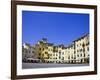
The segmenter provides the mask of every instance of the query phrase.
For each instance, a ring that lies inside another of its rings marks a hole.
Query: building
[[[76,60],[77,63],[88,63],[89,61],[89,35],[87,34],[74,41],[75,45],[75,48]]]
[[[67,64],[74,63],[72,64],[79,63],[89,63],[89,34],[87,34],[75,40],[69,45],[62,45],[64,44],[58,45],[54,45],[53,43],[49,43],[46,38],[44,38],[41,40],[36,43],[38,44],[36,44],[32,46],[31,46],[28,44],[24,44],[23,47],[24,52],[23,53],[23,58],[30,57],[35,59],[39,59],[44,63],[69,63]]]
[[[76,58],[75,53],[75,44],[73,43],[71,44],[65,48],[65,55],[63,56],[65,56],[64,60],[68,63],[74,63]]]
[[[22,60],[24,61],[30,58],[31,59],[37,59],[37,55],[35,51],[35,47],[30,45],[31,44],[24,43],[22,47]]]
[[[43,63],[44,62],[45,62],[46,59],[49,59],[48,49],[47,42],[47,41],[44,37],[41,41],[37,41],[39,42],[35,45],[36,52],[38,56],[38,59],[41,59]]]

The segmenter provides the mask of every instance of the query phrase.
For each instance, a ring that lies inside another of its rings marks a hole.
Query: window
[[[84,56],[85,58],[85,53]]]
[[[25,52],[23,48],[22,51],[23,52]]]
[[[76,59],[76,56],[74,56],[74,59]]]
[[[45,48],[48,49],[48,47]]]
[[[49,50],[50,52],[50,49]]]
[[[39,57],[41,55],[39,52]]]
[[[74,51],[74,54],[76,54],[76,51]]]
[[[85,44],[83,43],[82,47],[85,47]]]
[[[89,43],[88,41],[86,45],[89,45]]]
[[[82,57],[82,54],[79,55]]]
[[[44,52],[44,47],[43,50]]]
[[[89,51],[89,47],[87,47],[87,51]]]
[[[73,56],[70,57],[73,59]]]
[[[82,49],[80,49],[80,52],[82,52]]]
[[[68,56],[68,59],[70,59],[70,56]]]
[[[64,60],[64,57],[62,57],[62,60]]]
[[[62,52],[62,55],[64,55],[64,52]]]
[[[61,55],[61,52],[58,53]]]
[[[48,54],[48,52],[45,52],[45,54]]]
[[[77,52],[79,52],[78,49]]]
[[[85,52],[85,48],[83,48],[83,52]]]

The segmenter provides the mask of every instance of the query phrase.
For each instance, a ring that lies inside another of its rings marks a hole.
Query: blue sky
[[[71,43],[74,40],[78,38],[87,33],[89,33],[89,14],[68,13],[64,13],[48,12],[43,12],[27,11],[23,11],[22,14],[22,42],[24,43],[28,43],[33,44],[37,43],[37,41],[42,39],[43,38],[47,38],[48,40],[48,42],[53,43],[57,45],[58,44],[62,44],[66,45]]]

